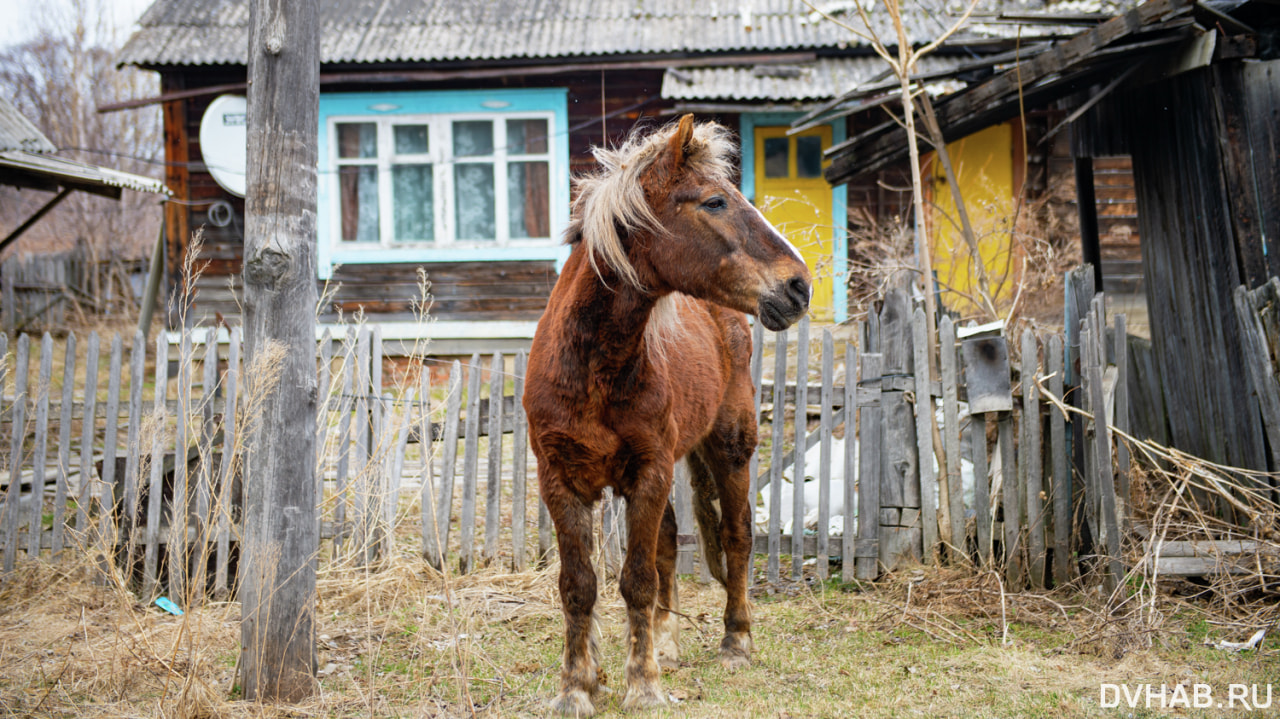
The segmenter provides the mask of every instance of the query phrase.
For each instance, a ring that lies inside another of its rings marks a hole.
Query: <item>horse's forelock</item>
[[[662,155],[676,129],[675,124],[651,133],[633,132],[623,145],[614,149],[594,147],[593,154],[602,168],[600,172],[576,179],[578,196],[574,204],[574,232],[566,238],[571,242],[580,240],[585,243],[591,265],[600,276],[599,260],[631,286],[641,288],[638,275],[629,261],[618,230],[659,232],[660,226],[645,197],[642,177]],[[690,170],[727,182],[732,179],[737,147],[729,131],[717,123],[701,123],[696,125],[684,159]]]

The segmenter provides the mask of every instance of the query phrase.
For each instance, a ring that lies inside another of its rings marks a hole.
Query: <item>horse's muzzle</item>
[[[757,315],[766,328],[772,331],[780,331],[786,329],[802,317],[808,309],[811,292],[811,286],[807,279],[797,276],[780,285],[772,292],[760,298]]]

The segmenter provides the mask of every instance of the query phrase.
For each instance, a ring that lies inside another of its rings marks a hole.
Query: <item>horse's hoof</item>
[[[564,691],[549,702],[550,708],[559,714],[570,717],[589,717],[595,714],[595,709],[590,698],[586,692],[580,689]]]
[[[621,708],[625,710],[641,710],[661,707],[667,705],[667,699],[659,683],[653,683],[629,687]]]
[[[661,669],[665,671],[674,671],[679,669],[680,665],[678,657],[671,655],[663,654],[659,654],[657,661]]]
[[[748,654],[739,650],[722,648],[720,659],[721,666],[725,669],[732,672],[749,667],[751,663],[750,658]]]
[[[730,671],[735,671],[750,666],[750,656],[753,649],[753,643],[749,633],[740,633],[726,634],[720,645],[720,659],[722,667]]]

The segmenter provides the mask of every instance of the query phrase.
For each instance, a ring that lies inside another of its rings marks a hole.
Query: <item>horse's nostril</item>
[[[789,281],[787,288],[788,294],[792,300],[798,304],[807,306],[810,298],[810,284],[802,278],[796,277]]]

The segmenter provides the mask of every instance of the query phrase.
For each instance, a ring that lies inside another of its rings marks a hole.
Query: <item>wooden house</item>
[[[592,169],[591,145],[617,142],[638,123],[663,123],[673,114],[691,111],[727,124],[742,138],[741,187],[799,246],[819,277],[814,303],[817,314],[839,321],[848,316],[845,288],[850,187],[825,183],[823,153],[846,142],[857,119],[842,118],[791,132],[790,124],[813,106],[859,84],[883,80],[886,67],[857,36],[799,0],[690,1],[684,0],[328,0],[322,2],[318,280],[327,290],[320,321],[360,312],[382,324],[385,338],[410,340],[428,331],[438,352],[496,349],[527,344],[567,250],[559,238],[568,221],[572,174]],[[203,269],[195,315],[236,317],[235,287],[242,252],[243,201],[217,183],[199,138],[202,120],[215,97],[244,93],[249,0],[156,0],[121,53],[118,61],[159,72],[163,95],[138,102],[163,102],[169,186],[183,202],[170,205],[166,219],[170,291],[181,289],[180,271],[194,230],[203,226]],[[1010,26],[974,25],[929,62],[944,68],[1013,46],[1016,33]],[[951,17],[944,0],[922,0],[907,22],[913,42],[928,42]],[[432,326],[413,321],[420,268],[430,283]],[[848,23],[858,22],[851,3],[827,4]],[[894,36],[882,7],[872,15],[881,36]],[[1004,0],[982,0],[986,12],[1000,11]]]

